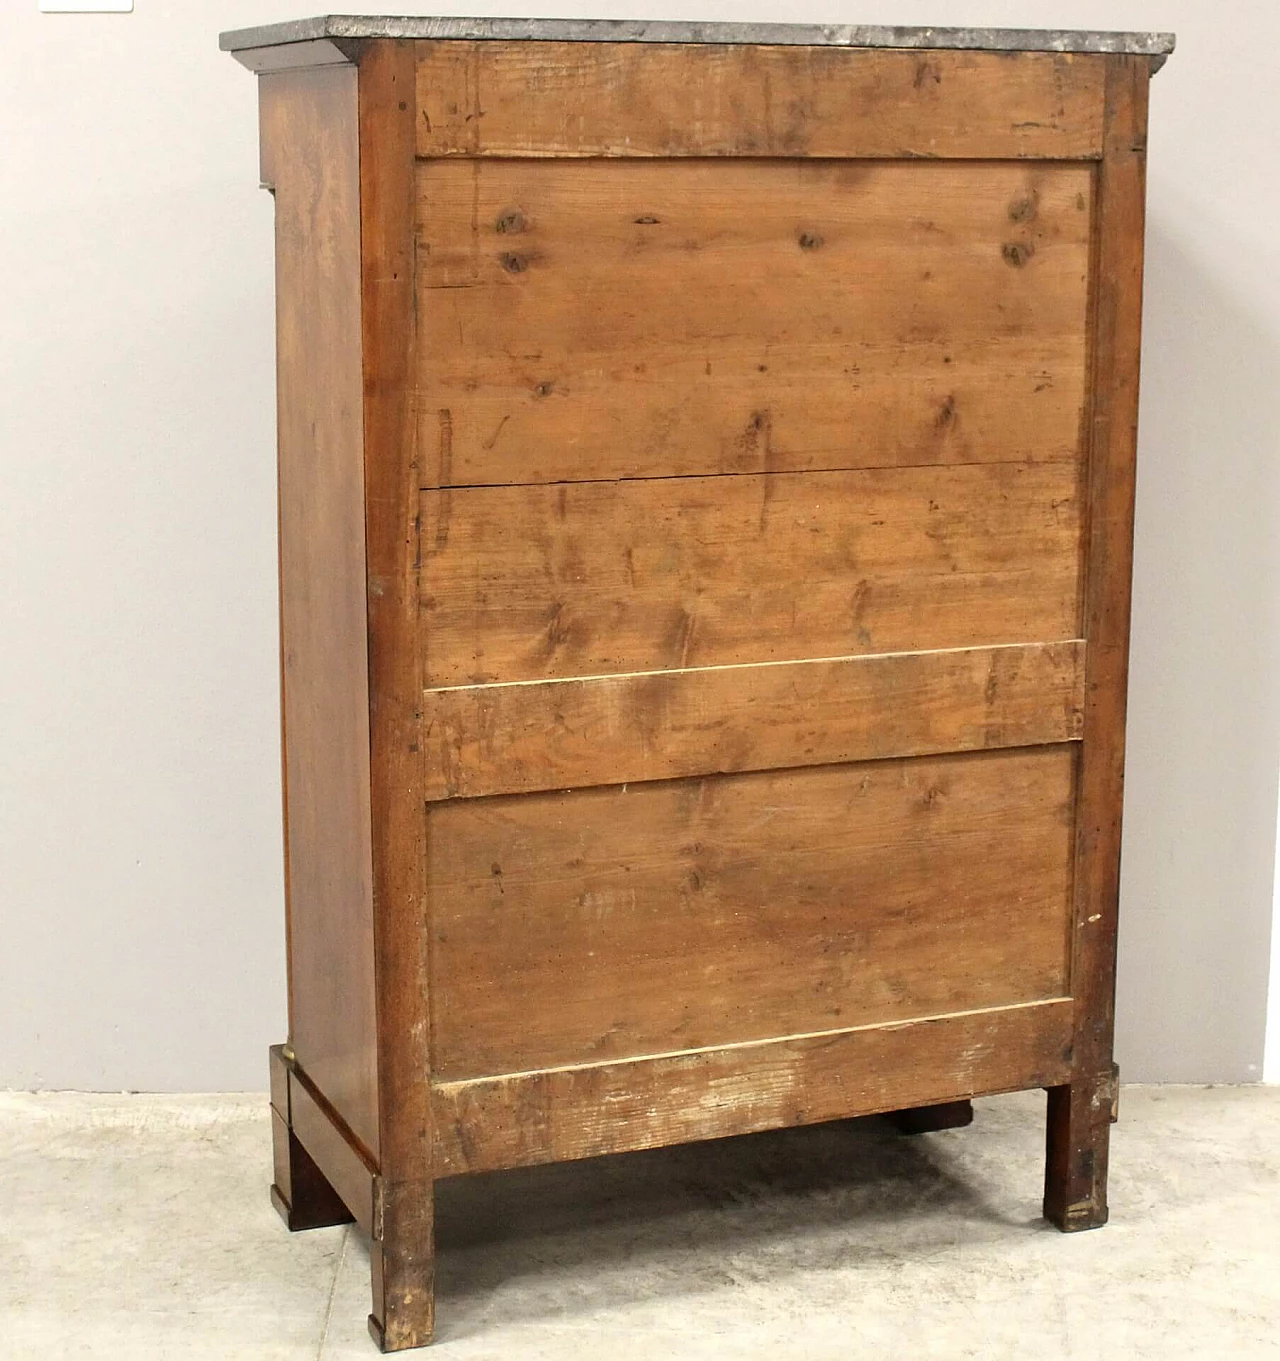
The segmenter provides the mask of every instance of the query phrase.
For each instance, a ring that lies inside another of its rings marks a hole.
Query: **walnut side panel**
[[[1085,349],[1092,175],[1090,166],[998,163],[691,162],[423,162],[419,167],[419,282],[423,316],[419,355],[424,485],[460,485],[920,464],[1076,460],[1085,396]]]
[[[1074,746],[1058,747],[824,767],[436,804],[428,812],[432,956],[433,1073],[440,1081],[681,1049],[1066,996]]]
[[[373,949],[373,911],[364,529],[359,188],[356,74],[353,68],[327,67],[266,74],[260,80],[262,179],[275,191],[282,676],[291,1045],[312,1080],[371,1154],[379,1149]]]
[[[1102,153],[1103,59],[1092,55],[942,51],[914,52],[783,46],[425,41],[419,43],[417,149],[420,156],[607,156],[612,157],[747,156],[875,158],[925,157],[1091,159]]]
[[[430,687],[1067,639],[1078,636],[1080,566],[1076,465],[1051,463],[975,465],[456,489],[422,494],[427,681]]]
[[[1077,641],[645,673],[636,675],[429,690],[424,694],[425,793],[428,800],[574,788],[680,777],[1063,742],[1080,738],[1084,647]]]
[[[1057,1000],[1039,1005],[923,1019],[904,1024],[781,1039],[761,1044],[651,1057],[629,1062],[577,1066],[438,1085],[433,1089],[439,1176],[559,1161],[874,1113],[1060,1083],[1070,1067],[1071,1003]]]

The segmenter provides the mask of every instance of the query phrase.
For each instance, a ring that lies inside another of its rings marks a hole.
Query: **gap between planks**
[[[595,484],[618,484],[638,482],[665,482],[695,479],[795,476],[880,471],[889,472],[931,468],[946,469],[1000,467],[1033,467],[1052,464],[1080,464],[1078,450],[1071,458],[1024,459],[1019,461],[997,460],[968,460],[961,462],[942,460],[902,463],[864,463],[835,467],[797,467],[726,469],[682,473],[626,475],[617,477],[554,478],[525,482],[482,482],[425,484],[418,488],[420,493],[484,490],[510,490],[517,487],[552,486],[579,486]]]
[[[618,681],[674,675],[693,675],[701,673],[758,670],[777,667],[788,667],[846,662],[865,662],[893,658],[922,658],[947,655],[1019,651],[1043,647],[1075,646],[1085,650],[1086,644],[1084,638],[1068,638],[1030,643],[1020,642],[932,649],[848,654],[739,663],[728,663],[691,667],[660,668],[652,670],[543,677],[424,688],[424,694],[429,695],[465,691],[479,691],[603,681]]]

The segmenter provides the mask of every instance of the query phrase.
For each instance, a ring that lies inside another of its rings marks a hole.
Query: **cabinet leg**
[[[432,1183],[382,1183],[380,1189],[380,1235],[371,1245],[372,1312],[369,1319],[369,1330],[383,1353],[424,1346],[432,1341],[434,1329],[434,1191]]]
[[[1044,1208],[1044,1216],[1065,1233],[1100,1227],[1108,1220],[1107,1183],[1110,1126],[1116,1117],[1118,1074],[1115,1070],[1092,1079],[1082,1078],[1070,1084],[1048,1089],[1048,1106]]]
[[[966,1099],[889,1112],[886,1116],[901,1134],[912,1135],[970,1126],[974,1118],[972,1102]]]
[[[278,1110],[272,1108],[274,1183],[271,1188],[272,1203],[290,1231],[299,1231],[350,1223],[353,1217]]]

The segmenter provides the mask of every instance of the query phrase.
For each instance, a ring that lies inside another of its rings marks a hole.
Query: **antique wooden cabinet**
[[[1162,35],[328,18],[226,35],[222,43],[260,77],[262,177],[276,203],[281,567],[290,1039],[272,1054],[277,1204],[294,1229],[356,1218],[372,1239],[374,1335],[387,1351],[427,1342],[432,1334],[433,1181],[448,1176],[910,1107],[916,1129],[956,1118],[974,1094],[1049,1089],[1045,1214],[1064,1230],[1101,1225],[1115,1088],[1112,1037],[1149,77],[1173,45]]]

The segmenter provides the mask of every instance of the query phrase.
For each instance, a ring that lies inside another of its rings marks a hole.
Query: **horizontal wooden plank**
[[[1060,996],[1067,991],[1074,745],[715,777],[432,804],[427,815],[427,891],[431,933],[432,1072],[444,1080],[719,1044]]]
[[[1092,169],[1081,165],[600,161],[585,163],[422,163],[419,168],[419,414],[424,486],[958,462],[1072,460],[1078,455],[1084,394],[1086,308]]]
[[[1104,57],[1065,53],[917,52],[813,47],[599,43],[419,42],[417,154],[424,156],[622,156],[938,157],[1085,159],[1101,156]]]
[[[437,1176],[573,1159],[876,1113],[907,1105],[919,1105],[1061,1083],[1070,1071],[1071,1003],[1057,1002],[928,1018],[902,1024],[785,1038],[759,1044],[656,1056],[627,1062],[570,1067],[437,1085],[432,1091]]]
[[[427,687],[445,686],[1051,640],[1078,637],[1079,530],[1075,465],[982,465],[456,489],[424,492],[421,505]]]
[[[427,800],[573,788],[679,777],[1064,742],[1081,737],[1084,643],[1075,641],[867,656],[427,690],[423,708]]]

